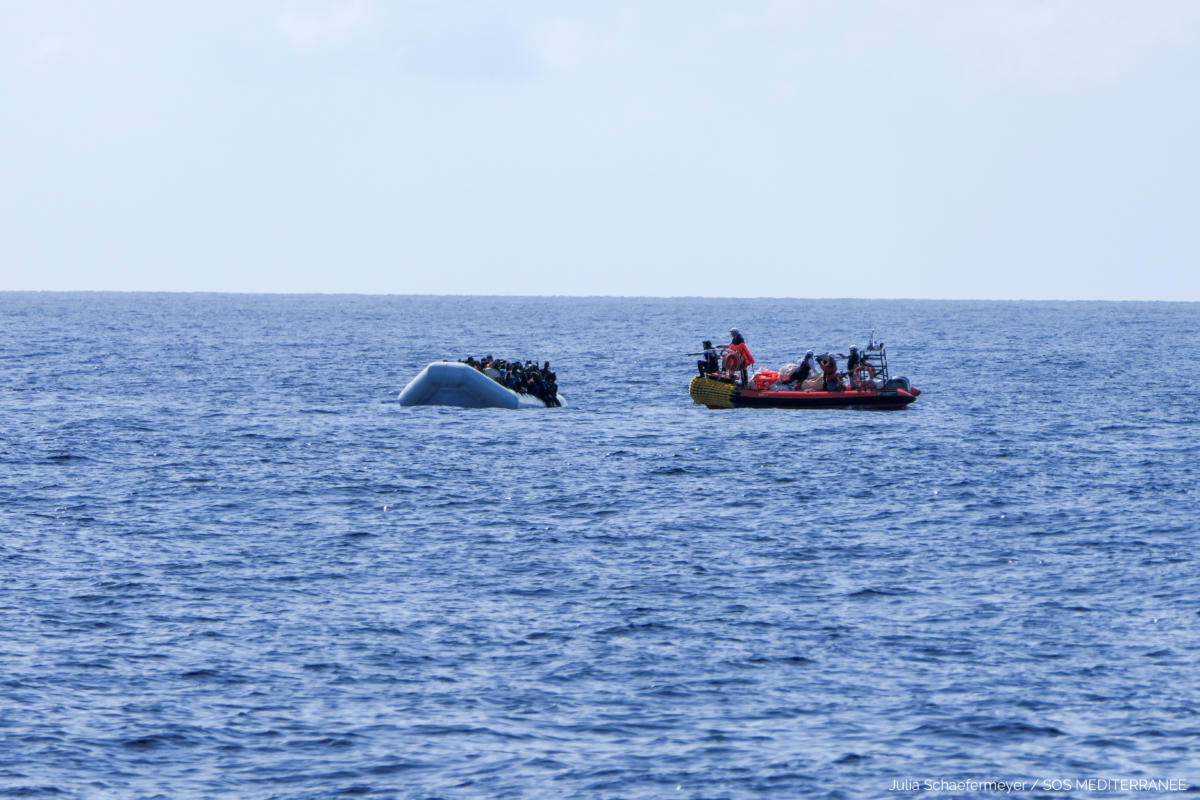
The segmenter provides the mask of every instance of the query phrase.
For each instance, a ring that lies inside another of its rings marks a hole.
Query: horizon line
[[[935,302],[1072,303],[1198,303],[1200,300],[1172,300],[1157,298],[1124,298],[1006,297],[878,297],[828,296],[714,295],[565,294],[561,293],[543,294],[406,292],[318,291],[284,292],[278,291],[116,289],[0,289],[0,294],[124,294],[260,296],[320,296],[463,298],[563,299],[734,300],[868,301],[873,302]]]

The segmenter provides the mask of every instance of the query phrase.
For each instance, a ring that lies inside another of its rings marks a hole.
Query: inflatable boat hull
[[[850,390],[838,392],[816,391],[757,390],[750,388],[739,388],[723,381],[697,377],[692,379],[689,390],[694,402],[712,408],[783,408],[787,409],[863,407],[886,409],[902,408],[915,400],[920,391],[913,387],[882,390]]]
[[[505,387],[468,365],[458,362],[434,362],[429,365],[400,392],[399,401],[402,406],[437,405],[467,408],[547,408],[546,404],[540,399],[531,395],[518,393]],[[559,394],[560,405],[567,405]]]

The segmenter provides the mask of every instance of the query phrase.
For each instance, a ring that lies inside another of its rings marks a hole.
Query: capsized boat
[[[533,395],[514,391],[506,387],[469,365],[461,362],[433,362],[427,366],[400,392],[399,401],[402,406],[434,405],[453,406],[467,408],[548,408],[545,401]],[[565,406],[566,402],[560,392],[556,396],[560,406]]]
[[[838,375],[839,390],[829,391],[822,388],[800,388],[784,380],[774,370],[760,370],[746,386],[737,386],[736,359],[721,358],[722,370],[693,377],[689,386],[689,393],[695,403],[715,409],[728,408],[781,408],[788,409],[861,407],[883,409],[903,408],[914,401],[922,393],[905,377],[889,377],[885,346],[872,338],[872,342],[863,350],[863,357],[854,370]],[[824,382],[819,377],[814,381],[818,387]]]

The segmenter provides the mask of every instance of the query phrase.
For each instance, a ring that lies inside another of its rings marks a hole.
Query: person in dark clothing
[[[853,372],[856,367],[861,363],[862,358],[857,347],[851,345],[847,363],[847,372]]]
[[[551,370],[550,362],[546,361],[541,369],[541,375],[545,388],[547,405],[551,407],[558,407],[562,404],[558,401],[557,392],[558,388],[556,380],[556,373]]]
[[[805,355],[799,366],[793,371],[789,379],[798,388],[810,375],[814,368],[813,351],[809,350]]]
[[[546,361],[540,368],[536,361],[495,359],[490,354],[478,360],[471,355],[459,362],[472,367],[502,386],[518,393],[531,395],[543,401],[549,407],[561,406],[557,396],[556,374],[550,369],[550,362]]]
[[[537,391],[537,396],[545,403],[547,407],[555,407],[559,405],[556,395],[556,391],[551,389],[551,385],[543,378],[538,374],[534,379]]]
[[[541,368],[540,375],[545,391],[545,401],[549,407],[557,407],[561,405],[558,400],[557,395],[558,386],[556,380],[556,373],[551,370],[550,362],[546,361]]]
[[[708,375],[717,373],[719,370],[719,363],[717,351],[713,346],[711,341],[706,340],[702,342],[701,359],[697,361],[697,367],[700,377],[705,377]]]

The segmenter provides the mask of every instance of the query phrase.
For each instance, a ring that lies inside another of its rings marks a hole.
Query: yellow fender
[[[702,405],[715,409],[729,409],[734,407],[731,399],[735,389],[733,384],[705,377],[692,377],[689,387],[689,393],[695,404]]]

